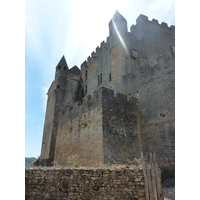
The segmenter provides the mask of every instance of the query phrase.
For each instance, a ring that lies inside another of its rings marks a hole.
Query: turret
[[[63,56],[59,62],[56,67],[55,79],[55,83],[56,89],[66,89],[67,79],[67,77],[69,69],[66,61],[64,55]]]
[[[110,36],[117,34],[118,34],[118,33],[123,35],[123,34],[127,32],[127,21],[117,10],[116,12],[113,16],[110,22],[109,23],[109,32]]]
[[[110,46],[111,48],[117,45],[123,44],[121,45],[126,46],[128,42],[127,40],[128,36],[127,25],[127,21],[117,10],[116,12],[113,16],[110,22],[109,23],[109,28],[110,42]]]
[[[127,69],[130,68],[130,60],[129,33],[127,29],[127,22],[125,18],[117,11],[116,11],[111,20],[109,23],[109,31],[110,35],[109,36],[110,58],[110,64],[111,70],[110,75],[112,78],[110,85],[115,92],[123,93],[124,91],[122,90],[123,86],[118,86],[124,81],[123,77],[127,74]]]

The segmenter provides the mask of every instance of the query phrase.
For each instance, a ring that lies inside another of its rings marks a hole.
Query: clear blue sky
[[[40,155],[46,106],[47,91],[54,78],[55,67],[64,54],[69,67],[70,68],[76,65],[79,67],[104,39],[105,42],[109,34],[108,28],[108,24],[117,9],[127,20],[129,32],[132,24],[136,24],[137,17],[141,14],[148,16],[149,20],[156,19],[161,23],[166,22],[168,26],[175,25],[175,4],[174,0],[124,0],[120,1],[114,0],[104,1],[84,0],[68,0],[46,1],[35,0],[33,1],[25,1],[25,157],[37,157]]]

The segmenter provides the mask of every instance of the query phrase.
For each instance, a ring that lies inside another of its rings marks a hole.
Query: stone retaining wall
[[[78,199],[83,200],[81,199],[89,200],[93,199],[106,200],[133,200],[137,199],[141,200],[145,200],[144,181],[143,173],[142,169],[112,169],[94,168],[96,169],[88,168],[79,168],[75,169],[67,168],[43,167],[27,167],[25,170],[25,199],[30,200],[34,200],[47,199],[51,200]]]

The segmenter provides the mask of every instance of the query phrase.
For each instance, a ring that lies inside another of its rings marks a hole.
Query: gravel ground
[[[175,200],[175,187],[170,187],[166,188],[163,188],[164,198],[164,200]]]
[[[162,183],[164,196],[164,200],[175,200],[175,179],[173,178],[169,178],[167,179]]]

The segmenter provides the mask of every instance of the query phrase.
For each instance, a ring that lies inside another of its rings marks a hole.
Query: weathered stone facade
[[[25,173],[25,200],[41,200],[45,199],[52,200],[79,199],[86,200],[90,199],[91,200],[126,200],[130,199],[141,200],[145,200],[143,169],[103,169],[99,168],[91,169],[85,169],[55,168],[46,168],[44,167],[40,168],[36,168],[26,168]]]
[[[109,35],[106,42],[102,42],[100,47],[95,50],[81,66],[81,71],[75,66],[69,70],[64,55],[56,67],[55,79],[49,89],[40,161],[41,165],[52,165],[53,160],[59,164],[65,166],[71,155],[78,155],[82,165],[95,166],[107,163],[119,162],[124,163],[128,160],[132,160],[140,157],[141,151],[148,152],[155,152],[162,170],[167,169],[174,165],[175,159],[175,26],[168,27],[166,23],[158,24],[158,20],[149,21],[147,17],[143,15],[138,16],[136,25],[131,26],[130,32],[128,32],[126,19],[117,11],[109,23]]]

